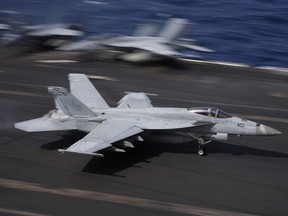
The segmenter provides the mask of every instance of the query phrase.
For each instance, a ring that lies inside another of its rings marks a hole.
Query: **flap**
[[[69,152],[81,153],[86,154],[91,154],[98,151],[106,148],[112,146],[111,144],[115,142],[137,134],[142,132],[143,130],[135,126],[136,120],[118,119],[110,119],[105,121],[98,126],[87,135],[64,151]]]

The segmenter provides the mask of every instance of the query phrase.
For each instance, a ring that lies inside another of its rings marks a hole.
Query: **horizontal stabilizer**
[[[61,122],[54,119],[49,118],[48,116],[44,116],[44,117],[34,119],[21,122],[17,123],[14,124],[14,127],[21,130],[28,132],[33,132],[48,131],[67,130],[73,130],[77,128],[67,122]]]
[[[175,44],[180,47],[194,50],[198,51],[207,52],[215,52],[215,51],[208,48],[193,44],[188,44],[180,43]]]

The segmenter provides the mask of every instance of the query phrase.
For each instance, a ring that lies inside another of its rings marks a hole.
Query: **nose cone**
[[[283,134],[281,132],[271,127],[264,125],[260,125],[258,129],[257,130],[257,135],[262,135],[266,136],[264,135],[268,136],[277,135]]]

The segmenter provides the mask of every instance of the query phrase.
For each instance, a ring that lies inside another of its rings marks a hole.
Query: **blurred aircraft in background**
[[[4,44],[1,43],[3,43],[5,36],[7,32],[8,30],[9,32],[10,26],[8,24],[4,23],[0,23],[0,46]]]
[[[95,37],[91,37],[86,40],[71,43],[58,48],[58,50],[67,51],[84,51],[92,53],[97,51],[101,58],[101,54],[105,55],[104,52],[108,52],[112,53],[112,59],[119,59],[131,62],[146,62],[166,59],[191,58],[200,58],[200,56],[196,54],[186,55],[179,51],[186,50],[209,52],[213,52],[213,50],[200,46],[195,44],[195,40],[181,38],[190,25],[189,21],[185,19],[171,18],[166,23],[163,28],[158,31],[157,27],[153,25],[142,25],[137,28],[132,36],[128,36],[118,35],[114,36],[112,35]]]
[[[6,31],[10,29],[10,26],[9,25],[4,23],[0,23],[0,32],[2,32]]]
[[[72,19],[69,16],[70,10],[61,11],[61,8],[54,6],[47,6],[42,10],[38,10],[42,12],[38,17],[36,13],[26,13],[22,11],[18,11],[0,10],[0,19],[4,21],[0,23],[0,32],[4,27],[5,29],[0,39],[0,43],[3,47],[12,48],[17,48],[20,52],[25,51],[39,51],[47,49],[53,49],[57,47],[61,46],[74,39],[83,35],[84,33],[83,26],[74,22],[68,21]],[[5,24],[7,25],[1,25],[1,23]]]
[[[84,33],[81,25],[76,24],[64,23],[56,23],[52,24],[33,25],[29,26],[20,26],[17,30],[13,37],[8,38],[4,43],[5,46],[18,46],[22,47],[26,51],[35,51],[49,49],[53,49],[57,47],[61,46],[74,39],[74,38],[82,36]]]
[[[8,15],[6,14],[2,11],[0,11],[0,47],[4,45],[4,42],[7,32],[9,32],[11,27],[9,21],[6,16]]]
[[[169,108],[153,107],[150,100],[145,93],[129,93],[120,100],[117,107],[111,108],[105,101],[89,80],[85,74],[69,74],[71,93],[62,87],[51,86],[47,89],[54,97],[56,108],[43,117],[22,122],[16,123],[15,128],[29,132],[67,130],[80,130],[88,133],[85,137],[78,141],[68,148],[60,151],[65,152],[79,153],[100,156],[104,155],[98,152],[104,149],[110,149],[116,152],[124,152],[127,147],[133,148],[134,141],[152,140],[156,141],[180,143],[197,140],[199,144],[198,150],[198,154],[202,156],[206,154],[206,149],[205,144],[213,140],[227,140],[228,135],[253,135],[260,136],[277,135],[282,133],[275,129],[258,123],[233,116],[226,113],[219,109],[211,107],[179,108]]]

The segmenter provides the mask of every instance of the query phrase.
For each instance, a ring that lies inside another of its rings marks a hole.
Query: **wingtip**
[[[30,130],[26,128],[24,124],[21,122],[17,122],[19,123],[14,123],[14,128],[27,132],[30,132]]]
[[[49,93],[54,94],[52,95],[57,95],[61,94],[59,95],[63,94],[67,94],[68,92],[65,88],[57,86],[48,86],[47,88]]]
[[[78,73],[69,73],[68,77],[69,79],[70,80],[74,80],[72,79],[83,77],[87,77],[86,74]]]

